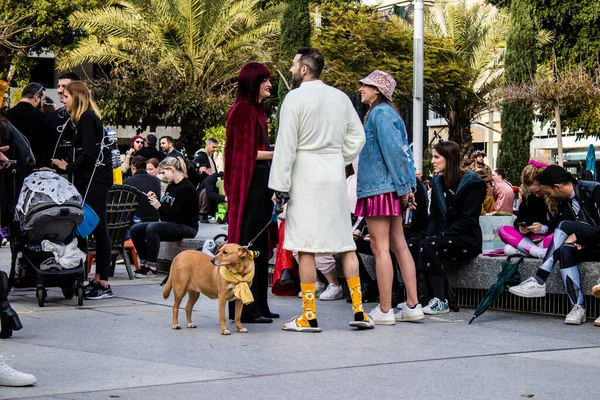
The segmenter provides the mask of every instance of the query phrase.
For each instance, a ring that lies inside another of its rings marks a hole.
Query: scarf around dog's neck
[[[243,276],[238,273],[231,272],[226,266],[221,266],[219,270],[220,275],[224,278],[227,282],[235,284],[233,289],[233,293],[236,298],[241,300],[245,304],[251,304],[254,300],[249,284],[251,283],[254,276],[254,267],[250,272]]]

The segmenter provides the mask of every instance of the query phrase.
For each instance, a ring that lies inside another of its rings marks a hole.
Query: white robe
[[[345,174],[345,166],[353,161],[359,154],[365,142],[365,136],[362,124],[349,98],[344,93],[317,80],[303,83],[296,89],[287,94],[281,106],[279,128],[270,174],[269,187],[278,192],[289,192],[290,198],[287,208],[284,249],[319,254],[332,254],[356,249],[352,234]]]

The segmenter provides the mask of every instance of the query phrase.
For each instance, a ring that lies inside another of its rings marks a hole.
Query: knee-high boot
[[[5,272],[1,271],[0,272],[0,339],[10,338],[12,336],[13,330],[20,330],[22,326],[18,315],[10,305],[7,298],[8,294],[8,277]]]

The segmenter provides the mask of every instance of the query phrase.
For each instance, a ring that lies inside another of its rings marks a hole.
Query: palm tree
[[[425,30],[427,34],[445,42],[444,50],[448,53],[448,62],[456,64],[463,72],[458,81],[454,90],[433,91],[426,94],[431,109],[440,114],[448,122],[449,138],[461,145],[461,152],[463,156],[471,152],[472,146],[471,124],[481,112],[489,107],[490,97],[499,84],[502,77],[503,67],[502,51],[505,46],[506,31],[508,26],[508,18],[491,6],[479,3],[469,5],[463,0],[456,4],[440,6],[428,11],[425,21]]]
[[[82,40],[59,60],[59,68],[67,69],[86,63],[109,65],[142,71],[147,68],[156,68],[168,71],[176,78],[210,91],[231,80],[236,74],[242,62],[250,58],[264,59],[263,45],[277,36],[279,32],[278,9],[260,10],[257,0],[113,0],[106,6],[93,11],[75,12],[69,19],[70,26],[88,33],[87,37]]]

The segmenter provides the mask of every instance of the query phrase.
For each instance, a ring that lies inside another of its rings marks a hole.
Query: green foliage
[[[205,129],[204,130],[204,136],[202,139],[204,143],[208,138],[213,138],[219,141],[219,146],[217,151],[222,153],[226,140],[226,129],[224,125],[215,126]]]
[[[19,46],[6,46],[0,43],[0,76],[6,77],[11,63],[15,63],[16,69],[15,79],[21,82],[29,80],[29,73],[31,66],[31,61],[27,56],[29,52],[35,52],[52,51],[56,54],[82,36],[83,32],[69,27],[67,19],[72,12],[79,10],[89,10],[107,3],[110,0],[3,0],[0,9],[0,27],[8,23],[18,21],[20,28],[19,32],[11,37],[11,42]]]
[[[507,179],[514,184],[520,182],[522,169],[526,164],[530,156],[530,143],[533,137],[533,113],[532,106],[522,101],[514,101],[503,104],[501,110],[502,136],[499,148],[498,167],[503,168],[507,171]],[[532,17],[532,8],[525,2],[515,1],[511,10],[511,18],[507,41],[507,47],[505,59],[505,80],[509,83],[520,83],[529,81],[536,71],[536,61],[538,53],[536,38],[538,30],[535,21]]]
[[[298,48],[311,46],[311,39],[312,23],[310,17],[308,0],[290,0],[285,2],[285,5],[281,19],[281,32],[279,54],[282,66],[281,71],[289,85],[291,85],[291,75],[289,71],[290,60],[294,57]],[[284,82],[280,79],[278,87],[278,92],[279,102],[282,102],[288,90]]]

